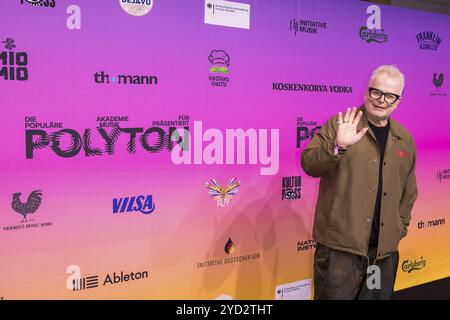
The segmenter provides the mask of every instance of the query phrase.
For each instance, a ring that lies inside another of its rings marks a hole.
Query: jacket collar
[[[388,118],[390,128],[389,133],[391,137],[390,139],[395,140],[401,139],[401,134],[400,132],[398,123],[390,117]],[[362,128],[369,127],[369,132],[370,131],[372,136],[375,138],[373,134],[370,129],[369,124],[368,118],[367,117],[365,108],[364,104],[359,107],[357,111],[363,111],[363,115],[360,120],[357,127],[357,131],[361,130]]]

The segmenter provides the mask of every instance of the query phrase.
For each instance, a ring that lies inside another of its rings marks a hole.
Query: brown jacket
[[[337,129],[337,114],[328,120],[321,129],[312,139],[301,155],[301,164],[305,172],[312,177],[320,177],[320,183],[318,199],[316,203],[313,236],[314,240],[332,248],[360,255],[367,256],[368,246],[377,192],[378,183],[380,155],[378,149],[378,142],[368,124],[364,106],[357,108],[363,111],[363,115],[357,126],[357,131],[369,126],[369,131],[357,143],[352,146],[343,154],[334,155],[334,145]],[[406,234],[410,221],[412,208],[418,195],[415,173],[416,151],[414,140],[408,131],[396,121],[390,118],[390,124],[384,157],[382,177],[383,181],[378,248],[377,259],[383,258],[397,251],[399,242]]]

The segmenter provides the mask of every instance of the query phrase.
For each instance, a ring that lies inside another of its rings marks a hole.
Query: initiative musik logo
[[[388,35],[384,31],[381,25],[381,8],[376,5],[371,5],[366,8],[366,13],[371,15],[366,19],[366,26],[362,26],[359,31],[359,35],[362,40],[368,43],[386,43],[388,39]]]
[[[291,176],[287,177],[282,177],[282,195],[281,199],[284,200],[297,200],[301,198],[301,176]]]
[[[447,96],[447,94],[442,92],[441,93],[441,88],[444,82],[444,73],[438,73],[440,74],[434,73],[433,76],[433,85],[435,86],[436,90],[434,93],[430,93],[431,96]]]
[[[424,258],[422,256],[418,261],[417,259],[411,260],[404,260],[402,264],[402,271],[407,273],[411,273],[411,272],[420,270],[426,267],[426,260],[422,259]]]
[[[66,268],[66,273],[70,274],[66,281],[66,288],[72,291],[82,291],[97,288],[101,286],[103,287],[113,285],[123,284],[127,282],[131,282],[146,279],[150,276],[148,271],[133,272],[127,273],[121,270],[120,273],[113,272],[112,274],[109,273],[101,277],[100,275],[96,274],[83,277],[81,273],[81,268],[77,265],[71,265]]]
[[[0,70],[0,78],[3,78],[5,80],[13,80],[24,81],[28,80],[29,75],[28,72],[28,56],[27,52],[23,51],[16,51],[16,44],[14,39],[10,38],[6,38],[2,43],[6,50],[0,52],[0,59],[1,63]]]
[[[226,186],[222,186],[220,182],[216,179],[212,178],[211,177],[210,182],[205,183],[209,195],[216,201],[217,207],[227,207],[231,200],[231,198],[235,196],[239,190],[240,185],[240,181],[235,178],[231,178],[228,182]]]
[[[233,255],[237,249],[237,247],[230,237],[225,244],[223,248],[225,253],[229,255],[221,258],[213,259],[202,261],[197,262],[197,268],[208,268],[237,263],[243,263],[252,261],[260,258],[260,253],[258,252],[253,253],[249,254],[236,255],[236,256]]]
[[[56,1],[54,0],[20,0],[20,2],[23,6],[23,4],[27,4],[38,7],[44,7],[55,8],[56,4]]]
[[[134,213],[139,212],[143,214],[150,214],[154,212],[156,207],[153,201],[153,195],[140,195],[136,196],[117,198],[113,198],[113,214],[128,213]]]
[[[327,28],[327,24],[326,22],[310,20],[306,20],[302,19],[298,20],[296,18],[292,18],[290,21],[289,27],[290,26],[289,30],[294,33],[295,37],[298,33],[305,33],[317,35],[319,31],[325,30],[326,32]]]
[[[438,171],[436,176],[437,180],[441,183],[444,180],[450,180],[450,169],[443,169]]]
[[[314,120],[306,120],[302,117],[297,117],[296,140],[296,148],[300,148],[303,141],[307,140],[311,140],[316,133],[320,131],[321,127],[322,126],[318,126],[318,122]]]
[[[211,66],[209,67],[210,74],[208,79],[213,87],[227,87],[230,79],[228,75],[229,75],[230,71],[229,67],[230,65],[230,57],[228,53],[223,50],[212,50],[208,56],[208,60]]]
[[[43,197],[41,190],[33,190],[27,197],[22,197],[22,192],[16,192],[12,194],[12,201],[11,206],[17,215],[17,217],[21,217],[20,224],[12,225],[7,225],[3,226],[3,231],[10,231],[28,229],[51,226],[53,222],[41,222],[35,221],[34,217],[41,205]],[[27,200],[24,202],[24,198]]]
[[[419,48],[423,50],[437,51],[438,47],[440,44],[442,40],[436,33],[429,31],[423,31],[425,32],[421,32],[416,35],[416,39],[419,44]]]
[[[153,75],[126,75],[122,74],[111,76],[103,71],[94,73],[94,82],[97,84],[102,84],[135,85],[147,85],[151,86],[158,85],[158,77]]]
[[[177,128],[182,128],[186,134],[189,132],[188,119],[186,115],[180,116],[178,120],[167,120],[153,121],[152,126],[148,128],[127,125],[130,117],[121,115],[112,115],[108,116],[97,116],[97,128],[88,128],[80,130],[65,128],[63,122],[53,121],[42,122],[35,116],[25,116],[26,159],[34,159],[36,153],[49,149],[56,155],[63,158],[71,158],[81,154],[86,157],[93,156],[114,155],[119,147],[129,154],[135,154],[140,150],[150,153],[156,153],[166,150],[171,152],[175,145],[183,143],[185,139],[178,134]]]

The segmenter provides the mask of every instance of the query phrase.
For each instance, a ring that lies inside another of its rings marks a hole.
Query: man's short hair
[[[386,74],[392,77],[394,77],[401,81],[401,85],[402,91],[403,91],[405,84],[405,79],[404,75],[399,69],[399,68],[394,65],[381,65],[374,70],[370,78],[369,83],[370,84],[374,79],[376,77],[380,74]]]

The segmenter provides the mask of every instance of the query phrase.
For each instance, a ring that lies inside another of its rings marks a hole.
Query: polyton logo
[[[153,201],[153,196],[151,195],[144,196],[144,195],[128,197],[118,198],[113,198],[113,214],[124,213],[131,213],[140,212],[144,214],[149,214],[153,213],[156,207]]]

